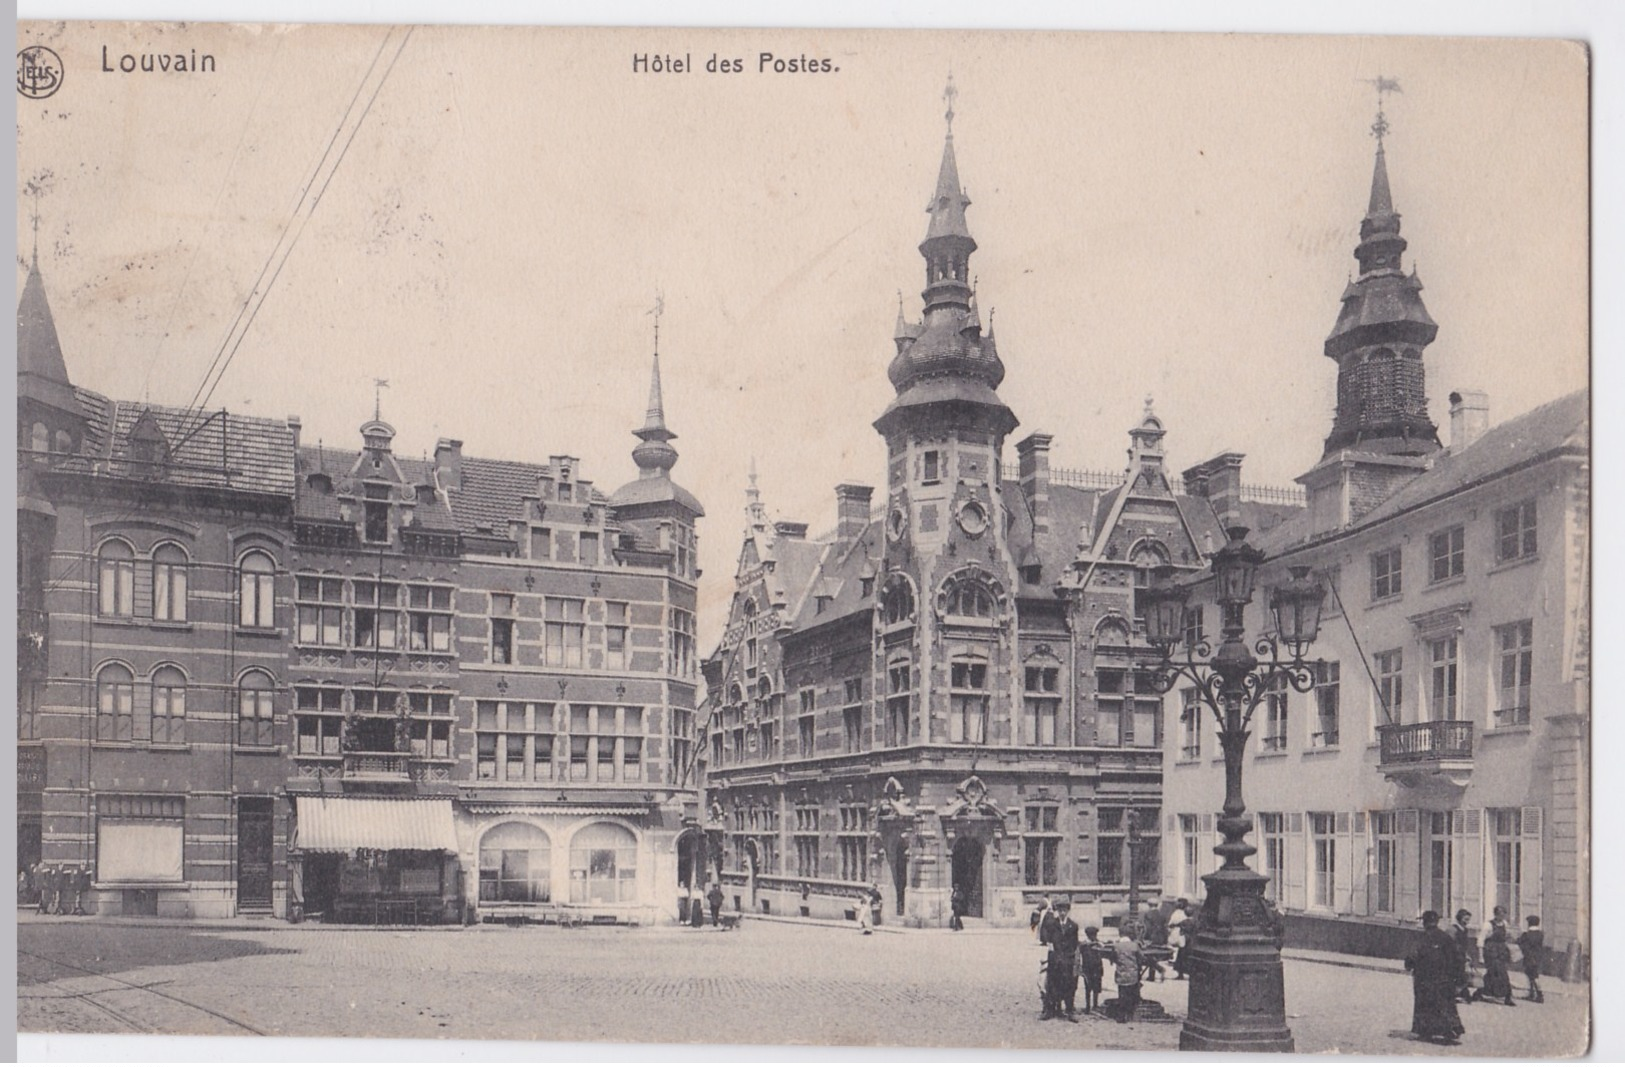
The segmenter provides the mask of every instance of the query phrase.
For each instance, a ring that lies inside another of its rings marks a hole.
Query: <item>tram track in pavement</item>
[[[197,1003],[156,988],[151,984],[132,982],[106,972],[36,952],[19,948],[18,957],[30,957],[49,965],[75,971],[113,983],[120,988],[91,991],[75,991],[60,984],[56,979],[40,978],[35,981],[59,990],[63,998],[83,1002],[139,1032],[152,1033],[175,1033],[174,1028],[151,1025],[94,999],[111,993],[128,991],[142,993],[165,1000],[211,1017],[252,1036],[269,1036],[264,1032],[238,1019]],[[19,991],[19,999],[29,996]]]

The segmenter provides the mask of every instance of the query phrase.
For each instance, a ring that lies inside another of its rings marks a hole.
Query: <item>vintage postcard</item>
[[[1570,41],[1057,33],[24,22],[17,31],[18,1021],[25,1032],[1550,1057],[1579,1055],[1591,1039],[1588,51]]]

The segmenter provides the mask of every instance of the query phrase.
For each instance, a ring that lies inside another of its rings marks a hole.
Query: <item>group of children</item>
[[[1520,951],[1522,968],[1529,984],[1525,1000],[1538,1003],[1545,1000],[1538,983],[1544,951],[1544,936],[1538,915],[1526,917],[1526,929],[1516,937],[1512,937],[1508,909],[1498,905],[1484,934],[1481,954],[1477,939],[1470,928],[1472,914],[1464,909],[1457,912],[1450,934],[1456,941],[1465,963],[1459,982],[1457,998],[1465,1002],[1489,1002],[1515,1006],[1510,976],[1512,961],[1511,946],[1515,944]],[[1475,989],[1472,983],[1472,961],[1482,958],[1483,968],[1482,983]]]

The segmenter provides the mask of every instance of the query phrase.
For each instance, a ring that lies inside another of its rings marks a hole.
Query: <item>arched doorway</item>
[[[983,893],[985,848],[982,843],[974,837],[962,836],[955,841],[952,854],[952,888],[963,892],[965,903],[964,915],[968,917],[981,918],[984,912]]]
[[[478,852],[479,864],[478,898],[481,905],[510,904],[539,904],[551,902],[552,895],[551,841],[544,831],[528,823],[506,822],[491,828],[481,838]]]

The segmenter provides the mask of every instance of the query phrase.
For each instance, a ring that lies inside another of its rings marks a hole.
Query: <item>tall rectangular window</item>
[[[296,577],[296,600],[297,640],[301,644],[335,646],[342,643],[343,583],[341,579],[302,575]]]
[[[545,657],[547,666],[579,668],[583,665],[583,651],[585,631],[584,612],[584,601],[570,598],[545,597]]]
[[[1023,859],[1024,883],[1029,886],[1048,886],[1058,883],[1058,859],[1061,836],[1058,829],[1059,806],[1055,804],[1028,805],[1024,808]]]
[[[1494,895],[1492,900],[1486,903],[1486,911],[1497,905],[1506,907],[1515,924],[1523,912],[1520,890],[1523,878],[1522,812],[1517,808],[1489,809],[1487,813],[1489,824],[1494,872]]]
[[[869,815],[867,804],[840,804],[838,845],[841,861],[840,877],[843,881],[868,883],[869,879]]]
[[[387,543],[390,539],[390,503],[386,501],[368,500],[364,502],[364,539],[370,543]]]
[[[155,549],[152,564],[153,592],[153,618],[160,621],[183,622],[187,620],[188,558],[180,548],[172,544],[164,544]]]
[[[940,481],[942,476],[941,465],[941,455],[939,451],[933,450],[923,452],[922,461],[922,481],[929,484]]]
[[[1289,716],[1289,687],[1287,677],[1279,674],[1272,683],[1265,695],[1263,708],[1264,716],[1263,730],[1260,735],[1260,743],[1264,752],[1284,752],[1287,747]]]
[[[1261,857],[1261,872],[1267,875],[1271,881],[1264,892],[1279,904],[1283,901],[1285,892],[1286,848],[1286,815],[1280,811],[1258,814],[1258,821]]]
[[[551,529],[544,527],[532,527],[530,541],[530,559],[538,561],[550,561],[552,557],[552,544]]]
[[[1197,604],[1185,608],[1183,614],[1183,640],[1187,649],[1194,649],[1205,640],[1204,624],[1205,620],[1205,605]]]
[[[583,532],[580,536],[579,543],[579,559],[582,564],[590,566],[597,566],[600,561],[600,536],[596,533]]]
[[[340,743],[343,720],[342,690],[337,688],[295,687],[294,694],[296,717],[296,752],[302,755],[336,756],[340,754]]]
[[[1203,708],[1197,689],[1193,686],[1181,689],[1180,731],[1181,741],[1180,757],[1185,760],[1195,760],[1200,758],[1201,752],[1202,713]]]
[[[1434,533],[1429,537],[1430,581],[1436,583],[1464,575],[1464,526],[1457,525]]]
[[[1200,883],[1199,879],[1201,866],[1202,855],[1198,816],[1193,814],[1180,814],[1178,818],[1180,834],[1181,862],[1181,890],[1187,897],[1194,898],[1198,896]]]
[[[892,746],[903,746],[910,742],[910,724],[912,705],[912,670],[908,663],[890,665],[887,672],[888,692],[886,701],[887,717],[887,743]]]
[[[1331,908],[1335,907],[1335,892],[1337,853],[1337,843],[1334,813],[1318,812],[1309,814],[1313,850],[1314,876],[1312,904],[1320,907]]]
[[[1370,559],[1371,585],[1371,599],[1375,601],[1398,596],[1402,593],[1401,550],[1398,545],[1371,554]]]
[[[693,612],[673,607],[671,611],[671,629],[670,636],[671,672],[680,677],[691,677],[695,669],[695,617]]]
[[[952,662],[950,669],[950,700],[949,743],[985,744],[986,740],[986,722],[989,699],[986,662],[957,660]]]
[[[1162,708],[1161,695],[1156,686],[1153,673],[1139,669],[1131,674],[1134,687],[1134,696],[1130,699],[1132,715],[1128,726],[1129,734],[1123,743],[1142,748],[1160,748],[1159,728]]]
[[[1433,721],[1449,721],[1458,719],[1459,700],[1458,683],[1458,657],[1459,645],[1457,635],[1430,640],[1429,647],[1431,671],[1430,716]]]
[[[1058,743],[1057,728],[1060,703],[1058,667],[1030,666],[1024,670],[1025,689],[1024,702],[1024,742],[1031,745],[1054,746]]]
[[[1532,620],[1523,620],[1494,628],[1497,662],[1497,703],[1494,715],[1494,724],[1499,727],[1529,724],[1532,665]]]
[[[1404,722],[1403,652],[1400,648],[1376,653],[1372,659],[1377,685],[1377,694],[1379,699],[1378,720],[1398,724]],[[1384,721],[1382,714],[1384,708],[1388,714]]]
[[[843,732],[846,752],[859,752],[862,748],[863,716],[861,679],[845,679],[844,685]]]
[[[1496,561],[1502,563],[1536,556],[1538,544],[1537,537],[1535,500],[1530,499],[1497,511],[1495,518],[1497,542]]]
[[[1452,915],[1458,902],[1455,869],[1457,861],[1455,838],[1464,832],[1463,812],[1459,810],[1427,812],[1428,836],[1426,842],[1426,857],[1428,870],[1429,908],[1443,915]]]
[[[1316,715],[1315,726],[1310,739],[1311,747],[1337,747],[1340,739],[1340,663],[1320,661],[1316,664],[1314,696]]]
[[[628,667],[629,604],[622,602],[608,601],[605,605],[606,618],[605,629],[605,668],[613,670],[622,670]]]
[[[239,564],[239,626],[267,629],[275,627],[275,603],[274,594],[275,564],[271,557],[261,551],[251,551],[243,556]]]
[[[1112,806],[1099,806],[1096,810],[1096,874],[1099,885],[1126,885],[1125,846],[1126,837],[1125,808]]]
[[[1397,812],[1377,812],[1372,814],[1372,823],[1374,843],[1374,910],[1379,913],[1392,914],[1397,912],[1398,862],[1399,839],[1397,829]]]
[[[1097,718],[1096,743],[1101,746],[1112,747],[1124,744],[1124,696],[1126,672],[1120,669],[1101,668],[1097,670]]]
[[[130,617],[133,613],[134,567],[134,550],[124,541],[113,540],[108,542],[100,549],[98,582],[99,598],[99,613],[104,616],[115,617]]]
[[[490,616],[491,639],[489,652],[491,664],[510,664],[514,662],[514,622],[515,600],[513,594],[491,593]]]

